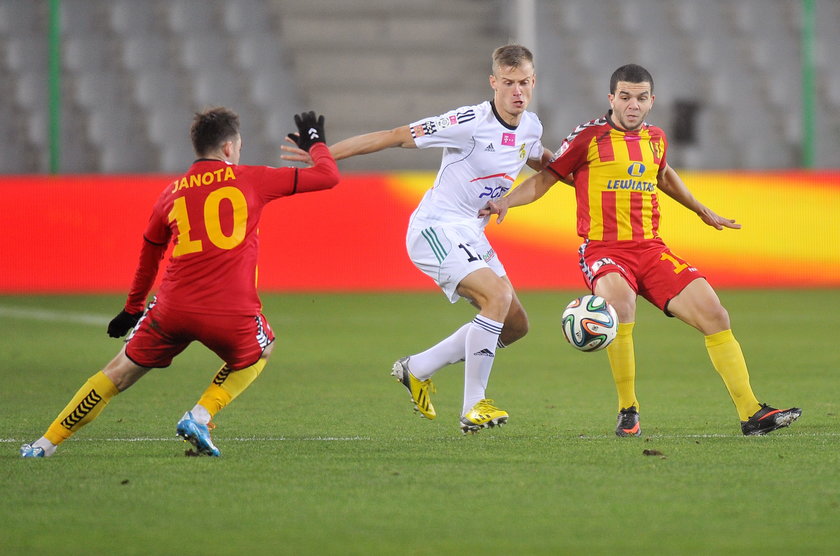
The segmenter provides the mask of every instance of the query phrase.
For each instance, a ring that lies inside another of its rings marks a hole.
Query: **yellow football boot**
[[[471,410],[461,417],[460,424],[463,433],[475,433],[482,429],[506,424],[509,416],[507,412],[498,408],[493,405],[493,400],[489,399],[482,399],[474,405]]]
[[[431,379],[421,381],[414,376],[408,369],[408,357],[404,357],[395,362],[393,366],[391,375],[396,377],[408,390],[415,408],[423,417],[430,419],[435,419],[436,413],[429,394],[436,391]]]

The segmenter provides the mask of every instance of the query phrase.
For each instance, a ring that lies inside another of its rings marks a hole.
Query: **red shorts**
[[[173,358],[180,353],[193,341],[198,341],[214,352],[233,370],[245,368],[258,361],[263,351],[276,338],[263,314],[251,316],[233,315],[209,315],[169,309],[153,301],[126,340],[126,355],[137,365],[152,368],[169,367]]]
[[[579,250],[579,263],[585,280],[590,290],[594,291],[595,284],[600,277],[611,272],[619,272],[635,292],[643,297],[670,316],[667,310],[667,303],[681,292],[693,280],[705,277],[698,270],[681,258],[671,252],[660,238],[650,240],[632,241],[584,241]]]

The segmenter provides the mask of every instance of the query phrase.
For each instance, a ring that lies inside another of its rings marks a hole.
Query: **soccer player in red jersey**
[[[579,250],[580,264],[587,285],[593,293],[606,299],[616,309],[620,322],[617,337],[606,349],[618,395],[619,412],[616,429],[617,436],[640,436],[641,431],[635,385],[635,359],[632,332],[634,326],[637,296],[641,295],[669,316],[675,316],[704,334],[706,347],[713,365],[722,378],[737,409],[744,435],[763,434],[787,426],[800,416],[801,408],[779,410],[758,402],[751,388],[747,366],[739,344],[731,332],[729,316],[709,282],[694,266],[672,252],[658,235],[659,209],[656,191],[661,191],[698,215],[703,222],[719,230],[740,227],[734,220],[721,217],[695,199],[681,179],[666,162],[667,140],[664,131],[645,120],[654,103],[653,78],[643,67],[630,63],[617,69],[611,77],[609,99],[611,110],[603,117],[578,126],[562,143],[553,160],[542,171],[528,179],[502,199],[490,202],[478,215],[497,214],[497,223],[503,220],[509,208],[530,203],[540,198],[559,180],[574,186],[577,206],[577,232],[584,240]]]
[[[139,263],[124,309],[108,324],[108,335],[119,338],[132,330],[119,354],[102,370],[89,378],[38,441],[21,446],[21,457],[51,457],[58,445],[97,417],[109,400],[132,385],[152,368],[164,368],[193,341],[199,341],[214,352],[225,362],[192,410],[188,411],[177,424],[177,434],[192,444],[199,455],[220,456],[210,437],[211,418],[247,388],[262,371],[273,350],[275,336],[262,312],[256,286],[259,239],[257,231],[263,208],[270,201],[295,194],[327,189],[336,185],[340,178],[336,163],[325,144],[323,118],[309,112],[294,116],[300,134],[290,135],[302,150],[307,151],[315,164],[305,169],[239,165],[242,142],[238,115],[222,106],[196,114],[190,131],[197,158],[186,174],[166,186],[155,204],[144,234]],[[174,239],[172,255],[154,300],[143,310],[168,244]]]

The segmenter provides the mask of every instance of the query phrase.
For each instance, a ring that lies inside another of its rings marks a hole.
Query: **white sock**
[[[466,337],[465,348],[465,376],[463,410],[462,415],[467,413],[477,402],[485,398],[485,393],[495,356],[498,340],[504,324],[479,315],[470,324]]]
[[[450,364],[463,360],[465,356],[465,345],[467,332],[472,325],[472,322],[465,324],[449,336],[437,344],[419,354],[411,355],[410,360],[410,373],[420,380],[426,380],[443,367]]]
[[[51,457],[56,450],[57,446],[44,437],[39,438],[39,439],[32,443],[32,447],[39,447],[43,448],[45,457]]]
[[[211,420],[211,416],[206,408],[202,405],[196,404],[192,410],[184,414],[181,420],[187,419],[191,419],[201,424],[207,425]]]

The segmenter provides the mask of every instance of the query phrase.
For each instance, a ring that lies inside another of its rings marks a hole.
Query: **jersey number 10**
[[[238,188],[227,186],[210,193],[204,201],[203,214],[203,219],[207,237],[212,244],[221,249],[229,250],[239,245],[244,239],[246,231],[248,211],[247,202],[242,192]],[[177,240],[173,253],[173,257],[202,251],[204,247],[202,240],[192,238],[190,234],[192,227],[187,209],[187,202],[185,197],[180,197],[175,199],[173,206],[168,215],[169,222],[175,222],[178,230]],[[226,235],[222,229],[220,218],[220,206],[225,199],[233,206],[233,227],[230,235]]]

